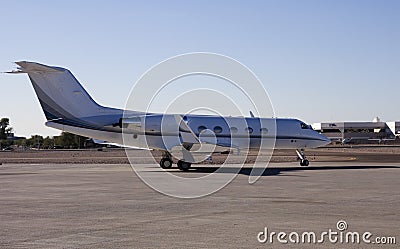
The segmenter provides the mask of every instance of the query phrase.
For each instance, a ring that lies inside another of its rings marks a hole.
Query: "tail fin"
[[[63,68],[48,66],[33,62],[20,61],[15,63],[20,66],[17,71],[13,71],[13,73],[27,73],[39,100],[47,120],[64,119],[73,119],[92,116],[96,115],[104,108],[95,102],[72,74],[69,70]]]

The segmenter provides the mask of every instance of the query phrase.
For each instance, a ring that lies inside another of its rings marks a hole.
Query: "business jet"
[[[223,150],[235,149],[239,151],[243,148],[254,149],[291,149],[296,150],[301,166],[308,166],[309,162],[304,152],[304,148],[315,148],[329,144],[330,140],[323,135],[313,130],[311,126],[297,119],[269,118],[259,118],[250,113],[252,117],[226,117],[209,115],[179,114],[167,114],[147,113],[139,111],[118,109],[103,106],[96,103],[68,69],[40,64],[35,62],[19,61],[17,69],[7,73],[26,73],[31,81],[47,121],[44,125],[60,130],[128,147],[165,151],[159,163],[161,167],[167,169],[172,167],[171,151],[177,147],[181,147],[183,152],[177,163],[178,168],[186,172],[195,161],[191,152],[200,146],[213,145],[211,153]],[[128,134],[131,139],[124,143],[124,134]],[[267,142],[273,139],[274,143]]]

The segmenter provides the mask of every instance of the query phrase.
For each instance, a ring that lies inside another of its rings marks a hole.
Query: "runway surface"
[[[233,182],[218,192],[206,197],[195,199],[181,199],[165,196],[149,188],[133,172],[128,164],[3,164],[0,168],[0,248],[288,248],[398,248],[399,241],[400,179],[400,163],[350,162],[314,162],[310,168],[299,168],[296,163],[274,163],[254,186],[247,183],[249,168],[244,168]],[[257,235],[267,227],[271,231],[297,232],[312,231],[318,234],[329,229],[337,231],[336,225],[339,220],[347,221],[347,231],[360,232],[370,231],[375,236],[395,236],[398,244],[376,245],[331,243],[327,241],[321,244],[282,244],[276,240],[263,244],[257,241]],[[199,177],[214,171],[209,167],[198,167],[189,172],[176,172],[191,177]],[[148,164],[149,170],[158,166],[153,164]],[[239,165],[230,165],[233,169]]]

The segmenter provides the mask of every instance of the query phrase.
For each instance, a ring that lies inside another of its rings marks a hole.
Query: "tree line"
[[[13,141],[13,145],[16,145],[22,147],[42,149],[79,149],[83,148],[94,147],[93,142],[89,138],[70,133],[66,132],[62,132],[60,136],[56,136],[52,137],[49,136],[45,137],[38,135],[32,135],[31,138],[25,139],[21,139]]]
[[[14,129],[8,125],[10,123],[8,118],[2,118],[0,121],[0,149],[8,148],[12,146],[16,147],[44,149],[75,149],[86,148],[99,147],[99,145],[93,143],[93,141],[87,137],[82,136],[66,132],[62,132],[59,136],[55,136],[51,137],[50,136],[44,137],[40,135],[33,135],[29,138],[15,140],[7,139]]]

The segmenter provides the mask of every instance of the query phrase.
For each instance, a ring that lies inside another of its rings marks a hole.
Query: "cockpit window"
[[[302,122],[300,125],[301,125],[301,129],[311,129],[312,130],[313,129],[311,125],[308,125]]]

